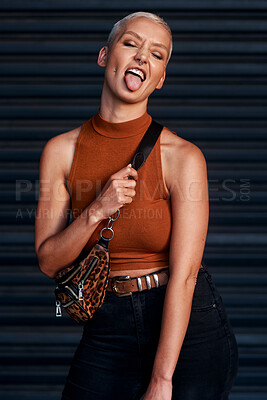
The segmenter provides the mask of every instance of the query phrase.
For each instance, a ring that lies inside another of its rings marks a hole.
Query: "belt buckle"
[[[131,278],[128,274],[127,276],[120,276],[112,278],[112,281],[114,278],[114,282],[111,283],[113,293],[117,295],[119,297],[123,297],[127,296],[132,295],[132,292],[120,293],[117,290],[116,282],[121,281],[131,280]]]

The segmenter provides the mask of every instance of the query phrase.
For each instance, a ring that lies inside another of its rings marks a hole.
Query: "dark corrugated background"
[[[0,314],[1,400],[58,400],[72,355],[82,330],[66,316],[58,321],[54,316],[53,281],[40,274],[34,250],[34,218],[38,195],[38,167],[41,150],[48,139],[80,125],[98,110],[104,71],[96,63],[98,53],[114,23],[128,13],[140,10],[154,12],[166,19],[173,31],[174,52],[167,70],[167,76],[163,89],[151,98],[148,111],[156,119],[201,148],[207,160],[210,195],[210,222],[204,258],[221,293],[237,338],[240,355],[239,374],[230,400],[258,400],[267,398],[267,321],[266,316],[267,300],[267,225],[266,184],[267,168],[267,109],[266,105],[267,71],[267,2],[258,0],[139,1],[125,4],[119,1],[61,0],[53,1],[24,0],[0,1],[0,70],[1,74],[0,113],[1,156],[0,163],[1,186],[0,269]]]

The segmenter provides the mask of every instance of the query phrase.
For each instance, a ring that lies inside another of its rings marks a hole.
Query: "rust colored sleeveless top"
[[[113,225],[114,237],[109,243],[111,261],[110,262],[110,270],[143,269],[168,266],[169,258],[169,246],[171,230],[171,207],[169,194],[163,182],[160,146],[160,136],[144,165],[138,171],[138,178],[136,186],[136,193],[132,202],[120,208],[120,215]],[[104,187],[111,175],[131,163],[140,142],[151,122],[152,118],[147,112],[140,117],[133,120],[120,123],[112,123],[103,119],[99,112],[83,124],[77,141],[72,165],[68,181],[68,188],[71,195],[73,220],[75,220],[88,205],[93,202]],[[107,225],[108,218],[100,223],[82,251],[89,251],[99,238],[101,229]]]

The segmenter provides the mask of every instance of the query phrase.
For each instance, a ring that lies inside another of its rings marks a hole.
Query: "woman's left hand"
[[[148,387],[142,400],[171,400],[172,396],[172,381],[167,380],[163,379],[159,379],[155,380],[151,379],[151,380]]]

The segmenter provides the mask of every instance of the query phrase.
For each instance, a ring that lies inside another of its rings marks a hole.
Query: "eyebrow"
[[[137,39],[142,40],[142,37],[140,35],[133,31],[127,31],[123,33],[120,37],[120,38],[126,34],[130,34],[136,37]],[[152,44],[156,46],[161,47],[165,49],[166,49],[167,52],[167,54],[169,50],[168,50],[166,46],[161,43],[153,42]]]

